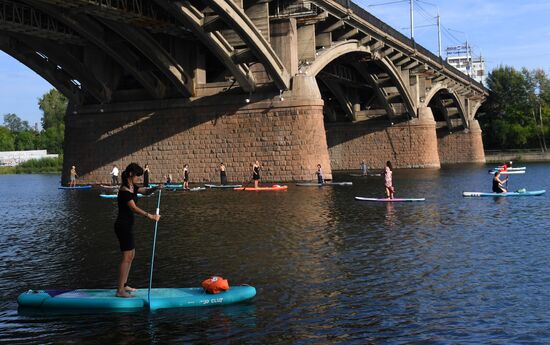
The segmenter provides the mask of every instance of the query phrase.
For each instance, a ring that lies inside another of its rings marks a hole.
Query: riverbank
[[[485,155],[486,163],[501,163],[506,161],[523,162],[550,162],[550,152],[542,152],[539,150],[512,150],[494,151],[485,151]]]
[[[20,164],[16,166],[6,166],[0,167],[0,175],[13,174],[61,174],[63,161],[62,157],[57,157],[55,158],[46,158],[35,160],[30,160]]]

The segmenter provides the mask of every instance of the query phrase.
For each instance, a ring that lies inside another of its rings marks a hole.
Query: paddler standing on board
[[[189,165],[187,164],[184,165],[183,185],[183,189],[185,190],[189,190]]]
[[[257,188],[259,187],[260,177],[261,166],[258,160],[257,159],[253,165],[252,176],[253,181],[254,179],[254,188],[258,189]]]
[[[508,182],[509,177],[505,178],[504,180],[500,180],[501,171],[496,171],[493,178],[492,185],[492,191],[495,193],[506,193],[507,189],[505,188],[504,183]]]
[[[395,191],[393,186],[392,175],[392,165],[390,161],[387,161],[384,171],[385,192],[388,199],[393,199]]]
[[[219,166],[220,175],[221,185],[226,185],[227,183],[226,167],[225,166],[223,162],[221,162]]]
[[[71,187],[75,187],[76,185],[76,179],[78,175],[77,174],[75,166],[74,165],[71,167],[70,174],[70,182],[69,186]]]
[[[122,183],[118,193],[118,215],[114,225],[115,233],[119,241],[120,249],[122,253],[122,259],[119,268],[119,272],[116,297],[135,297],[129,293],[137,290],[127,285],[127,282],[132,262],[135,256],[135,247],[133,230],[134,218],[134,213],[142,216],[153,221],[158,221],[161,215],[151,214],[137,207],[138,193],[150,194],[159,188],[146,188],[137,186],[138,178],[143,175],[143,170],[137,163],[130,163],[122,173]]]
[[[321,185],[324,183],[324,179],[323,174],[321,168],[321,164],[317,164],[317,170],[315,174],[317,175],[317,178],[318,184],[322,184]]]

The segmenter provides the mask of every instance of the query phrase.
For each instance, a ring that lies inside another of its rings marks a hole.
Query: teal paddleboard
[[[541,190],[537,191],[533,191],[517,192],[497,193],[473,192],[464,192],[462,193],[463,197],[508,197],[531,196],[537,196],[541,195],[545,193],[545,190]]]
[[[219,188],[223,189],[224,188],[231,188],[229,189],[235,188],[239,188],[243,186],[240,184],[234,184],[220,185],[210,184],[206,184],[203,186],[210,188]]]
[[[148,299],[148,289],[144,288],[132,293],[135,297],[131,298],[115,297],[116,289],[86,289],[64,290],[30,290],[19,295],[17,300],[20,307],[48,309],[52,310],[61,309],[74,309],[83,311],[96,310],[126,311],[148,308],[152,310],[159,309],[195,307],[201,307],[232,304],[242,302],[253,298],[256,294],[256,288],[246,285],[231,286],[229,290],[216,294],[208,294],[201,288],[151,288],[150,303]]]
[[[100,194],[99,196],[102,198],[111,199],[115,199],[119,196],[116,194]],[[144,195],[140,193],[138,193],[138,197],[143,197]]]

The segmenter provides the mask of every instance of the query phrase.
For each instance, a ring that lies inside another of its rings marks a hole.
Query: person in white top
[[[119,177],[118,179],[119,174],[119,170],[117,166],[115,164],[111,172],[112,180],[112,185],[119,185]]]

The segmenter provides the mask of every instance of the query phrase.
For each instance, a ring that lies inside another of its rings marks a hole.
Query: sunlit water
[[[154,278],[154,287],[194,287],[210,275],[217,274],[228,278],[231,284],[249,283],[259,292],[251,303],[212,308],[73,315],[17,310],[17,294],[29,289],[52,288],[111,288],[115,286],[120,253],[113,229],[117,201],[98,198],[99,189],[74,191],[58,190],[59,176],[42,175],[0,175],[0,344],[164,344],[168,343],[233,344],[397,344],[401,343],[466,344],[550,343],[550,196],[515,198],[462,198],[461,191],[489,191],[491,183],[486,166],[456,167],[452,169],[395,171],[394,180],[399,197],[426,197],[426,203],[382,204],[355,202],[354,196],[381,197],[384,185],[381,177],[358,178],[336,173],[335,180],[355,182],[353,187],[308,188],[291,185],[287,192],[241,192],[219,190],[191,193],[163,191]],[[136,223],[137,253],[129,280],[134,286],[147,287],[154,224],[139,218]],[[549,165],[528,165],[527,174],[511,176],[510,189],[549,189]],[[139,206],[153,213],[157,197],[140,199]]]

